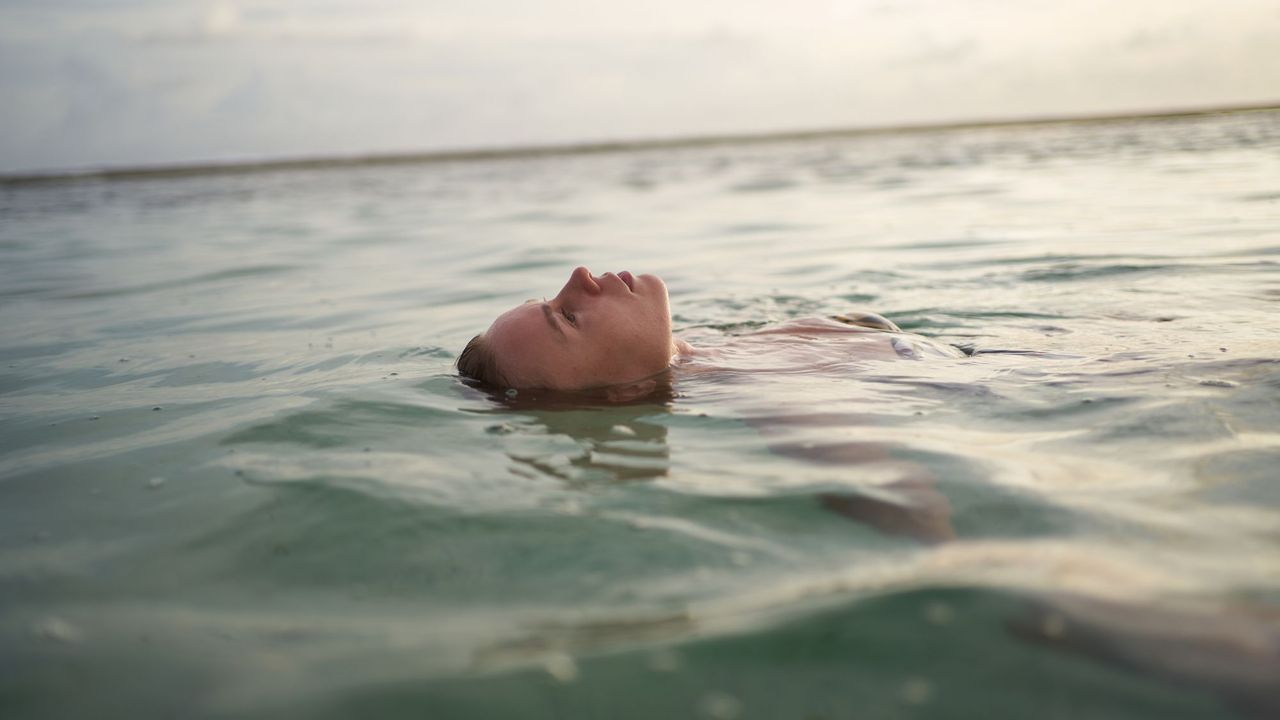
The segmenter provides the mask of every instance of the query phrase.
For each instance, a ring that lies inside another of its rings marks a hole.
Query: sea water
[[[1267,717],[1276,708],[1280,671],[1280,112],[1190,118],[900,132],[533,157],[0,183],[0,713],[6,717],[857,718],[1087,717],[1136,718]],[[676,332],[716,344],[793,319],[874,310],[962,357],[677,376],[670,395],[627,405],[507,403],[458,381],[455,354],[501,310],[557,291],[574,266],[660,274],[669,285]],[[937,490],[955,539],[937,541],[885,530],[841,512],[829,498],[875,498],[890,507],[904,466]]]

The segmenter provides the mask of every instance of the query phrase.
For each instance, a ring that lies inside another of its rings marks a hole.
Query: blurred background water
[[[1280,112],[1255,112],[1187,118],[942,130],[487,160],[0,184],[0,705],[6,717],[707,717],[711,718],[1271,717],[1280,670],[1280,341]],[[674,399],[622,406],[504,405],[459,382],[451,365],[463,343],[508,306],[555,292],[574,265],[660,274],[669,284],[677,332],[712,342],[787,319],[869,309],[970,356],[798,372],[677,376]],[[875,496],[905,463],[929,473],[948,502],[956,540],[933,544],[883,532],[833,511],[821,498]],[[857,448],[883,447],[894,461],[868,461]]]

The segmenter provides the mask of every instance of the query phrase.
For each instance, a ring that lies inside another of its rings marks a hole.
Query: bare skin
[[[835,342],[842,357],[875,360],[913,356],[911,335],[884,332],[828,318],[797,320],[736,338],[733,346],[698,350],[673,335],[666,285],[657,276],[607,272],[597,277],[584,267],[577,267],[554,298],[527,302],[500,315],[484,334],[494,352],[507,385],[519,389],[582,390],[637,382],[666,370],[677,359],[698,359],[689,369],[696,372],[704,366],[768,371],[770,362],[791,369],[829,361]],[[822,338],[822,347],[815,349],[805,343]]]
[[[672,336],[666,286],[657,276],[606,273],[597,277],[579,266],[554,298],[526,303],[500,316],[486,333],[513,387],[573,390],[637,383],[675,366],[676,375],[786,373],[847,369],[848,364],[959,356],[955,350],[897,330],[896,326],[815,318],[791,321],[696,348]],[[1010,630],[1022,637],[1124,666],[1155,677],[1216,692],[1247,717],[1274,717],[1278,707],[1274,681],[1280,661],[1280,621],[1247,608],[1198,613],[1055,594],[1029,604],[1025,616],[1010,619]],[[957,541],[948,501],[925,466],[894,457],[890,449],[878,443],[851,441],[815,445],[793,439],[792,432],[807,425],[856,424],[858,419],[817,413],[810,416],[787,416],[785,422],[753,424],[768,439],[770,451],[814,464],[892,471],[896,478],[867,492],[824,492],[816,497],[822,507],[882,532],[933,545]],[[637,478],[648,477],[649,469],[639,465],[628,470]],[[665,428],[655,429],[665,439]]]
[[[653,275],[633,275],[628,272],[593,275],[584,267],[577,267],[556,296],[542,302],[530,301],[499,316],[485,333],[499,361],[499,366],[510,387],[561,390],[579,390],[635,382],[652,376],[668,368],[674,356],[692,349],[672,336],[667,290],[661,279]]]
[[[630,399],[627,388],[643,394],[645,381],[675,365],[679,374],[789,372],[819,370],[836,361],[894,361],[929,354],[949,356],[948,350],[897,330],[895,325],[875,315],[864,320],[820,318],[795,320],[734,338],[732,342],[698,349],[672,335],[667,289],[660,277],[626,272],[593,275],[584,267],[577,267],[554,298],[527,302],[499,316],[485,334],[511,387],[559,390],[622,389],[617,399]],[[933,543],[954,538],[945,497],[935,489],[932,476],[924,467],[890,458],[887,449],[867,443],[853,443],[837,448],[813,448],[778,442],[773,451],[824,464],[895,466],[900,479],[883,488],[885,497],[830,493],[820,496],[824,507],[885,532]],[[775,429],[761,427],[764,434],[775,434]]]

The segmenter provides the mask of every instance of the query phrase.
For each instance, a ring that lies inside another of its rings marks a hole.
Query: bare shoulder
[[[951,346],[914,333],[904,331],[894,322],[878,314],[864,312],[828,317],[811,317],[792,320],[773,327],[757,331],[751,335],[791,336],[797,338],[810,338],[827,337],[840,338],[845,344],[852,343],[862,348],[861,354],[868,357],[892,357],[908,359],[943,358],[964,358],[964,353]]]
[[[961,358],[965,355],[955,348],[916,334],[902,331],[896,324],[875,313],[862,313],[857,315],[797,318],[742,334],[724,336],[704,343],[696,340],[689,352],[682,352],[675,366],[685,371],[714,370],[770,372],[848,372],[850,364],[862,361],[889,361]]]
[[[750,333],[752,335],[788,334],[795,335],[834,333],[865,333],[900,332],[898,326],[878,315],[872,314],[854,316],[860,319],[864,317],[879,319],[879,324],[872,320],[865,322],[858,322],[845,315],[826,317],[810,317],[794,319]]]

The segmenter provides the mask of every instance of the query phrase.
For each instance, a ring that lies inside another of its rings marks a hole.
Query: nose
[[[562,295],[568,292],[573,292],[584,293],[588,295],[596,295],[601,292],[601,288],[586,267],[580,266],[573,270],[568,281],[561,292]]]

